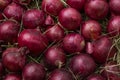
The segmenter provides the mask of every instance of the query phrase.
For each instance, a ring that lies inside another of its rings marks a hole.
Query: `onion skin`
[[[74,78],[73,78],[71,73],[65,69],[61,68],[62,69],[56,69],[50,73],[49,78],[48,76],[48,80],[74,80]]]
[[[53,69],[57,67],[61,67],[65,64],[66,60],[66,56],[64,52],[61,48],[56,46],[53,46],[49,48],[48,49],[44,55],[44,62],[48,68],[49,69]]]
[[[111,12],[116,13],[114,14],[119,14],[120,16],[120,4],[119,6],[120,2],[119,0],[109,0],[109,5]]]
[[[109,7],[106,1],[102,0],[91,0],[87,1],[87,3],[85,5],[85,12],[87,16],[93,19],[98,20],[102,19],[106,17],[108,13]]]
[[[75,54],[77,51],[79,53],[80,52],[84,49],[85,45],[85,43],[84,39],[80,34],[76,33],[71,33],[67,35],[66,35],[63,40],[63,49],[67,52],[71,54]]]
[[[42,10],[43,10],[47,13],[52,15],[57,16],[59,13],[64,7],[64,6],[61,0],[43,0],[42,3]]]
[[[77,55],[71,58],[71,60],[69,66],[71,70],[76,76],[80,76],[84,77],[89,75],[94,72],[94,71],[96,68],[96,64],[93,59],[93,58],[86,54],[80,54],[78,55]]]
[[[20,26],[17,22],[8,20],[9,21],[5,21],[0,24],[0,40],[3,40],[5,42],[10,42],[11,43],[16,42],[17,36],[18,38],[18,34],[20,27]]]
[[[36,56],[40,55],[43,50],[47,47],[48,43],[48,42],[45,37],[41,34],[41,32],[35,29],[27,29],[23,30],[20,34],[18,38],[18,43],[20,47],[24,47],[24,46],[28,47],[28,48],[30,51],[32,56]]]
[[[4,14],[7,18],[11,19],[10,18],[14,19],[18,21],[21,21],[23,12],[24,12],[24,9],[19,5],[15,3],[12,3],[8,5],[4,10]]]
[[[46,30],[44,35],[49,39],[49,42],[57,42],[63,39],[65,35],[64,31],[59,24],[55,24],[55,25],[51,27]]]
[[[88,79],[86,80],[107,80],[105,78],[98,74],[92,74],[86,78]]]
[[[39,26],[40,27],[44,24],[45,18],[45,13],[41,10],[33,9],[29,9],[31,10],[26,11],[23,16],[23,24],[26,29],[34,29]]]
[[[109,34],[110,32],[110,36],[114,36],[119,35],[120,31],[120,16],[116,16],[116,17],[111,18],[109,22],[108,23],[107,30]]]
[[[23,80],[45,80],[44,77],[45,79],[46,72],[44,68],[41,64],[35,63],[30,63],[26,65],[23,70],[22,75]]]
[[[0,0],[0,11],[5,10],[3,9],[13,1],[11,0]]]
[[[78,10],[79,11],[83,10],[86,0],[66,0],[66,2],[69,6]]]
[[[26,5],[30,4],[31,0],[14,0],[12,1],[21,5]]]
[[[14,74],[7,74],[3,80],[22,80],[20,75]]]
[[[82,19],[81,15],[76,9],[72,8],[66,8],[62,10],[61,11],[59,14],[58,19],[61,25],[65,28],[69,30],[75,30],[80,27],[81,21],[82,23]],[[67,15],[66,16],[66,14],[67,14]]]
[[[93,20],[87,20],[89,21],[85,21],[81,28],[81,32],[84,38],[88,40],[94,40],[98,38],[100,37],[98,36],[100,36],[102,31],[101,26],[97,21]]]

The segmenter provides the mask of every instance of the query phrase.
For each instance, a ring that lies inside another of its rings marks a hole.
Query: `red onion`
[[[57,24],[49,28],[45,31],[45,35],[47,38],[47,40],[48,38],[50,42],[57,42],[63,39],[65,35],[64,31],[61,27],[61,26]]]
[[[2,62],[0,62],[0,79],[2,77],[5,71],[4,72],[4,68]]]
[[[13,0],[13,2],[23,5],[27,5],[33,0]]]
[[[81,11],[84,7],[86,0],[66,0],[66,3],[73,8],[78,9],[76,10]]]
[[[7,54],[4,54],[4,53],[3,51],[4,56],[3,54],[3,57],[2,58],[3,64],[7,70],[8,69],[10,71],[14,72],[18,72],[22,70],[26,62],[26,56],[27,52],[25,48],[19,48],[18,50],[12,51],[9,50]],[[6,52],[6,51],[5,50],[5,52]]]
[[[46,13],[56,16],[58,15],[60,11],[64,8],[64,6],[61,0],[43,0],[42,3],[42,8]]]
[[[44,62],[49,69],[53,69],[57,67],[60,67],[64,65],[66,61],[66,56],[64,52],[61,48],[56,46],[53,46],[49,48],[48,49],[44,55]]]
[[[15,74],[7,74],[3,80],[22,80],[20,75],[13,73]]]
[[[89,21],[85,21],[83,25],[82,24],[81,32],[84,38],[88,40],[92,39],[93,40],[97,39],[100,35],[102,31],[101,26],[97,21],[91,20],[87,20]]]
[[[92,42],[87,42],[86,45],[86,53],[92,54],[94,49],[93,46]]]
[[[87,80],[107,80],[99,74],[91,74],[91,75],[87,77]]]
[[[65,69],[61,68],[63,69],[56,69],[50,73],[48,79],[46,80],[74,80],[74,78],[73,78],[71,73]]]
[[[9,21],[5,21],[0,24],[0,40],[3,40],[5,42],[11,42],[11,43],[16,41],[16,39],[17,39],[20,26],[17,22],[8,20]]]
[[[114,14],[119,14],[120,16],[120,7],[119,3],[120,5],[120,0],[109,0],[109,4],[111,12],[116,13]]]
[[[58,19],[61,25],[65,28],[69,30],[75,30],[80,27],[80,26],[82,19],[81,15],[78,11],[73,8],[66,8],[62,10],[59,14]]]
[[[87,15],[88,16],[93,19],[98,20],[102,19],[106,17],[108,13],[108,9],[109,7],[106,1],[102,0],[91,0],[87,1],[87,3],[85,5],[85,12]]]
[[[0,0],[0,11],[3,10],[4,10],[4,9],[7,5],[11,3],[12,0]]]
[[[96,70],[96,65],[93,59],[91,59],[93,58],[86,54],[80,54],[78,55],[77,55],[71,58],[70,64],[69,65],[71,70],[76,76],[80,76],[84,77],[89,75],[94,72],[95,68]]]
[[[22,76],[23,80],[46,80],[44,79],[46,74],[44,67],[40,64],[36,63],[28,63],[24,68],[22,74]]]
[[[110,36],[114,36],[119,35],[120,31],[120,16],[116,16],[116,17],[111,18],[108,24],[107,29],[107,30],[110,34]]]
[[[21,21],[23,12],[24,12],[24,9],[19,5],[15,3],[12,3],[8,5],[4,10],[4,14],[7,18],[11,18],[17,20],[17,21]]]
[[[63,46],[64,50],[71,54],[73,54],[77,52],[81,52],[85,46],[85,42],[84,39],[80,34],[76,33],[71,33],[67,35],[66,35],[63,40]]]
[[[44,23],[45,19],[45,13],[43,11],[35,9],[31,9],[27,11],[26,11],[23,16],[23,23],[24,27],[29,29],[33,29],[39,26],[41,27]]]
[[[55,24],[53,19],[49,14],[46,19],[44,24],[46,25],[44,26],[51,26]]]
[[[20,34],[18,38],[18,43],[20,47],[24,47],[24,46],[28,47],[29,51],[30,49],[31,55],[36,56],[40,55],[43,50],[47,47],[48,43],[48,42],[45,37],[41,34],[41,32],[35,29],[26,29],[24,30],[20,33]]]

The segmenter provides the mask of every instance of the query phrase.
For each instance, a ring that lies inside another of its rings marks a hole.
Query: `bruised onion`
[[[65,28],[69,30],[75,30],[80,27],[81,21],[82,23],[82,19],[81,15],[76,9],[72,8],[66,8],[62,10],[59,14],[58,19],[61,25]]]
[[[56,46],[53,46],[49,48],[48,49],[44,55],[44,62],[49,69],[53,69],[57,67],[60,67],[64,65],[66,61],[66,56],[64,52],[60,47]]]
[[[5,10],[3,9],[13,1],[11,0],[0,0],[0,11]]]
[[[102,19],[106,17],[108,13],[109,7],[106,1],[102,0],[91,0],[87,1],[87,3],[85,5],[85,11],[86,15],[93,19],[98,20]]]
[[[36,56],[40,55],[43,50],[47,47],[48,43],[48,42],[44,36],[43,36],[41,32],[36,29],[26,29],[24,30],[20,33],[20,34],[18,38],[18,43],[20,47],[24,47],[24,46],[28,47],[29,51],[30,49],[31,55]]]
[[[89,21],[85,21],[81,28],[81,32],[84,38],[88,40],[92,39],[93,40],[97,39],[100,35],[102,31],[101,26],[97,21],[93,20],[87,20]]]
[[[51,42],[57,42],[63,39],[65,35],[64,31],[59,24],[57,24],[49,28],[45,31],[45,35],[49,40]]]
[[[69,6],[78,10],[79,11],[83,10],[86,0],[66,0],[66,2]]]
[[[21,80],[21,76],[17,74],[13,73],[14,74],[7,74],[3,80]]]
[[[7,42],[13,43],[11,42],[16,42],[16,38],[17,39],[20,26],[17,22],[8,20],[9,21],[5,21],[0,24],[0,40],[4,40],[2,41]]]
[[[80,34],[76,33],[69,33],[71,34],[66,35],[63,40],[63,49],[69,53],[72,54],[77,53],[75,52],[80,52],[84,49],[85,45],[85,40],[84,39]]]
[[[23,16],[23,24],[25,28],[29,29],[33,29],[39,26],[40,27],[44,24],[45,18],[45,13],[41,10],[33,9],[29,9],[31,10],[26,11]]]
[[[87,77],[87,80],[107,80],[99,74],[91,74],[91,75]]]
[[[56,69],[50,73],[47,80],[74,80],[74,78],[73,78],[71,73],[65,69],[63,68],[61,69]]]
[[[17,21],[21,21],[23,12],[24,12],[24,9],[19,5],[15,3],[12,3],[8,5],[4,10],[4,14],[7,18],[11,18],[17,20]]]
[[[2,60],[4,67],[10,71],[14,72],[18,72],[22,70],[26,62],[26,56],[27,52],[26,48],[19,48],[18,50],[12,51],[8,51],[7,55],[6,53],[5,55],[3,51],[4,57],[3,55]],[[6,52],[6,51],[5,50],[5,52]]]
[[[32,1],[30,0],[14,0],[12,1],[21,5],[27,5]]]
[[[93,59],[93,58],[86,54],[78,54],[80,55],[76,55],[73,57],[71,59],[69,66],[71,70],[76,76],[80,76],[84,77],[89,75],[94,72],[95,68],[96,70],[96,65]]]
[[[23,80],[45,80],[44,77],[45,79],[46,72],[44,68],[41,64],[35,63],[28,63],[24,68],[22,74],[22,76]]]
[[[64,6],[61,0],[43,0],[42,3],[42,8],[46,13],[56,16],[58,15],[60,11],[64,8]]]

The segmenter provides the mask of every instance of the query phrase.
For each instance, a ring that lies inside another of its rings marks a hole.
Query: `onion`
[[[73,8],[66,8],[62,10],[59,14],[58,19],[61,25],[65,28],[69,30],[75,30],[80,27],[81,21],[82,23],[82,18],[80,13],[76,10]]]
[[[48,15],[45,21],[44,25],[47,26],[51,26],[55,24],[53,18],[49,15]]]
[[[18,48],[20,49],[13,51],[12,50],[10,51],[9,49],[7,54],[4,54],[4,53],[3,51],[4,56],[3,54],[3,57],[2,58],[3,64],[7,70],[8,69],[10,71],[14,72],[18,72],[22,70],[26,62],[26,56],[27,52],[26,48]],[[5,52],[6,52],[6,51],[5,50]]]
[[[57,67],[61,67],[65,64],[66,60],[66,56],[64,52],[61,48],[56,46],[53,46],[49,48],[48,49],[44,55],[44,62],[48,68],[49,69],[53,69]]]
[[[91,20],[87,20],[89,21],[85,21],[83,25],[82,24],[81,32],[84,38],[88,40],[92,39],[93,40],[97,39],[100,35],[102,31],[101,26],[97,21]]]
[[[36,56],[40,55],[43,50],[47,47],[48,43],[48,42],[45,37],[41,34],[41,32],[35,29],[26,29],[24,30],[20,33],[20,34],[18,38],[18,43],[20,47],[24,47],[24,46],[28,47],[29,51],[30,49],[31,55]]]
[[[0,64],[0,80],[3,75],[5,71],[3,65],[1,61]]]
[[[49,28],[45,31],[45,35],[49,40],[51,42],[57,42],[63,39],[65,35],[64,32],[64,31],[61,27],[61,26],[57,24]]]
[[[120,16],[116,16],[116,17],[111,18],[108,24],[107,29],[108,33],[110,33],[110,36],[114,36],[119,35],[120,31]]]
[[[0,0],[0,11],[3,10],[4,10],[4,9],[7,5],[11,3],[12,0]]]
[[[85,47],[85,43],[84,39],[80,34],[76,33],[71,33],[67,35],[66,35],[63,40],[63,46],[64,50],[71,54],[73,54],[77,52],[81,52],[84,48]]]
[[[17,22],[8,20],[9,21],[5,21],[0,24],[0,40],[4,40],[2,41],[7,42],[13,43],[11,42],[16,42],[16,38],[17,39],[20,26]]]
[[[21,76],[17,74],[13,73],[14,74],[7,74],[3,80],[21,80]]]
[[[42,26],[45,20],[45,13],[43,11],[35,9],[31,9],[27,11],[26,11],[23,16],[23,24],[25,28],[29,29],[33,29],[39,26],[40,28]]]
[[[73,78],[71,73],[65,69],[61,68],[63,69],[56,69],[50,73],[48,79],[46,80],[74,80],[74,78]]]
[[[24,9],[19,5],[15,3],[12,3],[8,5],[4,10],[4,15],[8,18],[12,18],[18,21],[21,21],[23,12],[24,12]]]
[[[89,75],[94,72],[95,68],[96,70],[96,65],[93,59],[91,59],[93,58],[86,54],[80,54],[78,55],[77,55],[71,58],[71,60],[69,66],[71,70],[76,76],[80,76],[84,77]]]
[[[43,0],[42,3],[42,8],[46,13],[56,16],[58,15],[60,11],[64,8],[64,6],[61,0]]]
[[[77,9],[79,11],[83,10],[86,0],[66,0],[66,3],[73,8]]]
[[[86,78],[88,79],[86,80],[107,80],[105,78],[98,74],[92,74]]]
[[[27,5],[33,0],[13,0],[13,2],[23,5]]]
[[[120,7],[119,3],[120,5],[120,0],[109,0],[109,4],[111,12],[116,13],[114,14],[119,14],[120,16]]]
[[[93,19],[98,20],[105,18],[107,16],[108,12],[109,8],[108,10],[109,7],[106,1],[102,0],[91,0],[87,1],[87,3],[85,5],[85,12],[87,15],[88,16]]]
[[[22,76],[23,80],[45,80],[44,77],[45,79],[46,72],[44,68],[41,64],[35,63],[28,63],[24,68],[22,74]]]

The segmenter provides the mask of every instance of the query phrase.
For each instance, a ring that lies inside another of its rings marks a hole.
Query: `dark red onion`
[[[106,1],[102,0],[91,0],[87,1],[87,3],[85,5],[85,12],[87,15],[88,16],[93,19],[98,20],[102,19],[106,17],[108,13],[109,7]]]
[[[2,9],[3,11],[5,7],[10,4],[12,0],[0,0],[0,12]]]
[[[66,3],[73,8],[77,9],[79,11],[83,10],[86,0],[66,0]]]
[[[5,71],[3,65],[1,61],[0,63],[0,79],[2,77]]]
[[[111,12],[116,13],[114,14],[119,14],[120,16],[120,7],[119,3],[120,5],[120,0],[109,0],[109,4]]]
[[[4,10],[4,14],[7,18],[11,18],[17,20],[17,21],[21,21],[23,12],[24,12],[24,9],[19,5],[15,3],[12,3],[8,5]]]
[[[109,22],[108,23],[107,30],[109,34],[110,32],[110,36],[114,36],[119,35],[120,31],[120,16],[116,16],[116,17],[111,18]]]
[[[92,43],[93,45],[93,53],[91,54],[97,63],[105,63],[107,59],[113,57],[114,56],[116,52],[116,48],[114,47],[112,47],[112,41],[107,37],[102,37]]]
[[[48,43],[48,42],[45,37],[41,34],[41,32],[35,29],[26,29],[24,30],[20,33],[20,34],[18,38],[18,43],[20,47],[24,47],[24,46],[28,47],[29,51],[30,49],[31,55],[36,56],[40,55],[43,50],[47,47]]]
[[[80,34],[76,33],[71,33],[67,35],[66,35],[63,40],[63,46],[64,50],[71,54],[73,54],[77,52],[81,52],[85,46],[85,40],[84,39]]]
[[[12,0],[12,1],[21,5],[27,5],[33,0]]]
[[[45,21],[44,25],[47,26],[51,26],[55,24],[54,20],[53,19],[50,15],[48,15]]]
[[[80,13],[76,10],[73,8],[66,8],[62,10],[61,11],[59,14],[58,19],[61,25],[65,28],[69,30],[75,30],[80,27],[81,21],[82,23],[82,18]]]
[[[45,79],[46,72],[44,68],[41,64],[35,63],[28,63],[24,68],[22,74],[22,76],[23,80],[45,80],[44,77]]]
[[[9,21],[5,21],[0,24],[0,40],[3,40],[5,42],[11,42],[11,43],[16,41],[16,39],[17,39],[20,26],[17,22],[8,20]]]
[[[42,3],[42,8],[46,13],[56,16],[58,15],[60,11],[64,8],[64,6],[61,0],[43,0]]]
[[[84,38],[88,40],[92,39],[93,40],[97,39],[100,35],[102,31],[101,26],[97,21],[91,20],[87,20],[89,21],[85,21],[81,28],[81,32]]]
[[[22,70],[26,62],[26,56],[27,52],[25,48],[18,48],[20,49],[13,51],[15,52],[8,50],[8,53],[6,54],[5,55],[3,51],[3,55],[4,54],[2,58],[3,65],[6,66],[4,67],[10,71],[14,72],[18,72]],[[5,52],[6,52],[6,51],[5,50]]]
[[[66,60],[66,56],[64,52],[60,47],[56,46],[51,46],[53,47],[48,48],[45,54],[44,55],[44,62],[49,69],[53,69],[57,67],[61,67],[65,64]]]
[[[15,74],[7,74],[3,80],[22,80],[20,75],[13,73]]]
[[[99,74],[91,74],[91,75],[87,77],[87,80],[107,80]]]
[[[96,70],[96,65],[93,59],[93,58],[86,54],[80,54],[78,55],[77,55],[71,58],[71,60],[69,66],[71,70],[76,76],[80,76],[84,77],[89,75],[94,72],[95,68]]]
[[[63,69],[56,69],[50,73],[47,80],[74,80],[74,78],[73,78],[71,73],[65,69],[61,68]]]
[[[59,24],[57,24],[49,28],[45,31],[45,35],[47,38],[47,40],[48,38],[50,42],[57,42],[63,39],[65,35],[64,31]]]
[[[43,11],[35,9],[31,9],[27,11],[26,11],[23,16],[23,24],[25,28],[29,29],[33,29],[39,26],[40,27],[44,24],[45,18],[45,13]]]

